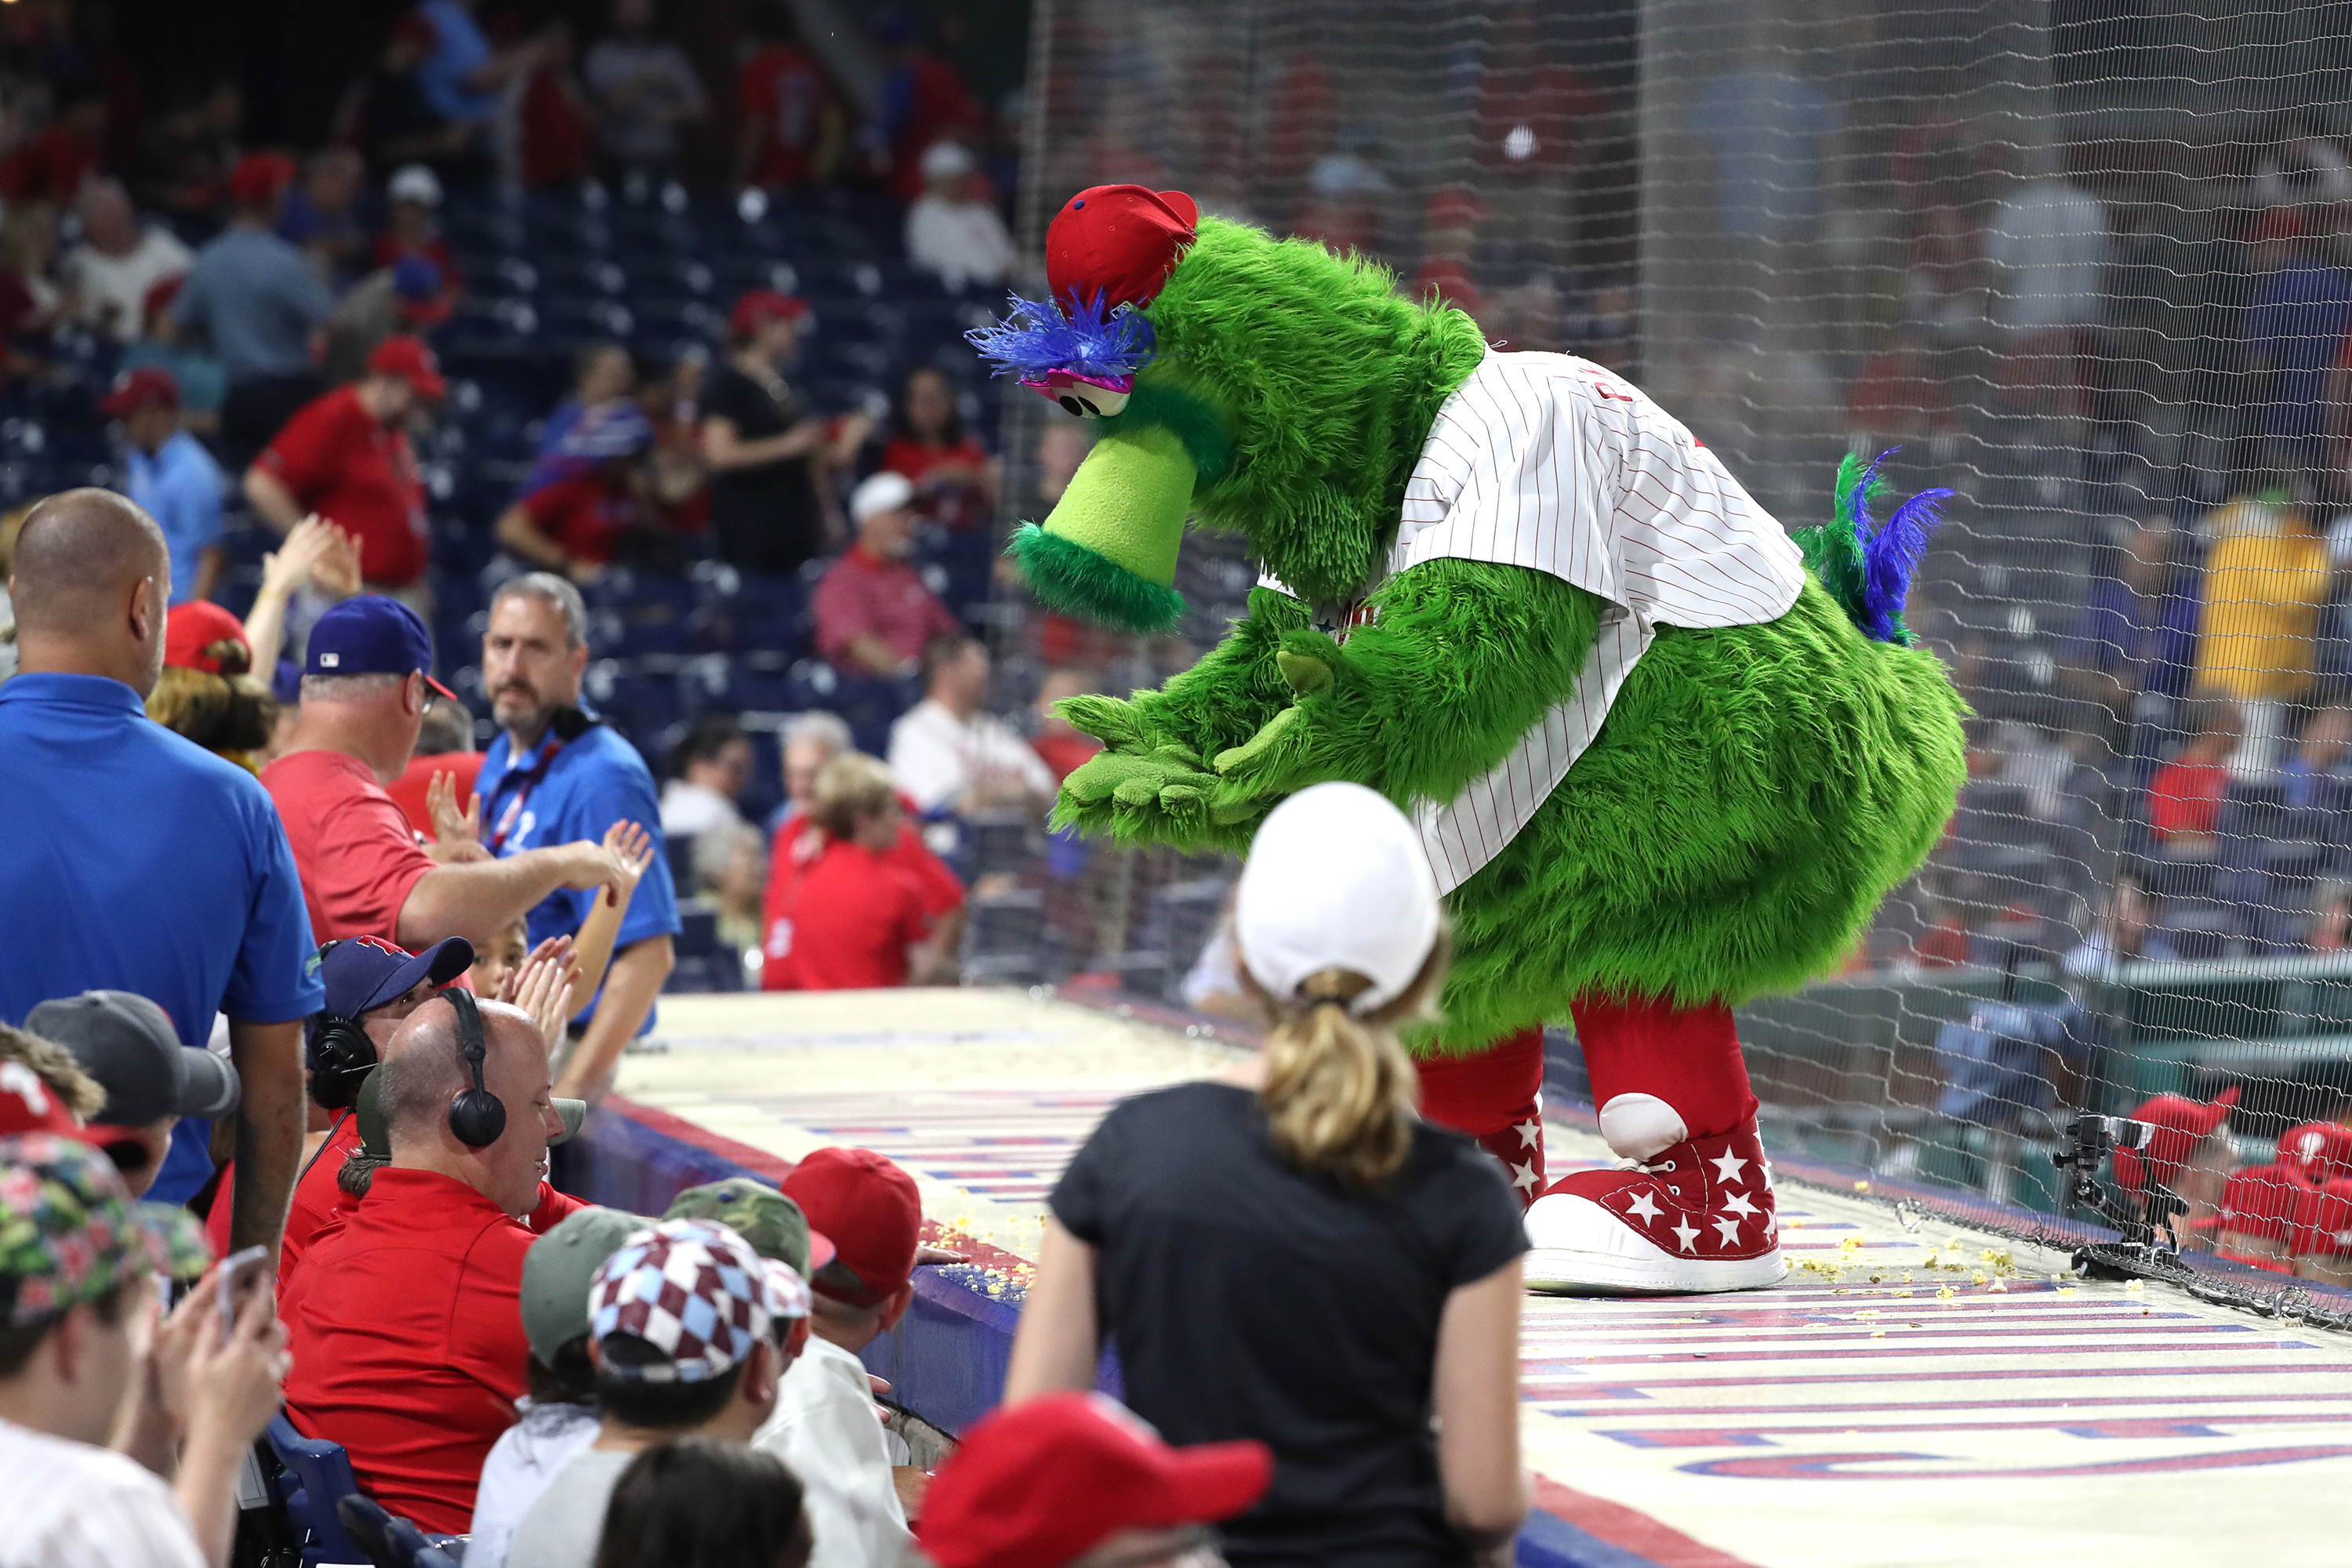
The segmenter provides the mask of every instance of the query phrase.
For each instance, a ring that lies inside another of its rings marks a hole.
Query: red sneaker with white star
[[[1769,1171],[1753,1118],[1734,1131],[1679,1142],[1647,1160],[1608,1170],[1573,1173],[1555,1182],[1528,1211],[1526,1225],[1531,1248],[1524,1264],[1528,1289],[1559,1294],[1626,1294],[1716,1292],[1769,1286],[1784,1277]]]

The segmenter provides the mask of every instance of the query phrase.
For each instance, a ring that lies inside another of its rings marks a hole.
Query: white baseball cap
[[[853,521],[859,525],[880,512],[905,508],[914,499],[914,486],[903,474],[883,470],[873,475],[862,482],[853,493],[850,507]]]
[[[955,178],[970,173],[974,165],[971,154],[961,144],[952,141],[940,141],[931,144],[922,154],[919,165],[921,174],[928,179]]]
[[[435,173],[428,165],[412,163],[396,170],[388,181],[387,196],[394,202],[412,202],[437,209],[443,199],[442,184]]]
[[[1359,784],[1335,782],[1315,784],[1278,805],[1260,826],[1236,888],[1234,930],[1241,960],[1253,977],[1277,1001],[1297,1001],[1298,986],[1311,975],[1333,968],[1360,974],[1372,983],[1349,1003],[1351,1013],[1369,1014],[1393,1000],[1410,986],[1428,959],[1440,930],[1439,894],[1419,837],[1402,813],[1380,794]]]

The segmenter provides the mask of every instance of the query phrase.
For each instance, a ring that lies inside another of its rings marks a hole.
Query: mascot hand
[[[1176,745],[1160,745],[1149,752],[1105,751],[1072,773],[1065,782],[1054,818],[1054,826],[1109,827],[1119,837],[1156,838],[1202,819],[1205,800],[1219,782],[1197,756]]]
[[[1101,695],[1082,695],[1064,700],[1056,704],[1056,710],[1074,729],[1102,741],[1111,750],[1139,753],[1148,749],[1140,720],[1133,705],[1127,700]]]
[[[1292,793],[1324,778],[1314,742],[1316,728],[1306,709],[1296,702],[1266,722],[1248,742],[1218,753],[1213,763],[1222,781],[1208,801],[1211,820],[1223,826],[1252,821]],[[1347,672],[1341,649],[1330,638],[1307,630],[1285,634],[1276,657],[1282,676],[1302,700],[1343,685]]]

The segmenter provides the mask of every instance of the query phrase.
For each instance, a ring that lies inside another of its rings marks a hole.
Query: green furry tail
[[[1084,546],[1045,531],[1034,523],[1023,523],[1015,531],[1005,551],[1017,561],[1041,601],[1076,612],[1107,626],[1145,635],[1156,635],[1175,629],[1185,609],[1185,600],[1176,590],[1150,582]]]

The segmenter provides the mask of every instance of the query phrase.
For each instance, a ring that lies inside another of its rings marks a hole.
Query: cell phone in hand
[[[221,1340],[224,1344],[230,1339],[242,1307],[256,1289],[266,1288],[270,1279],[268,1248],[256,1246],[233,1254],[220,1263],[218,1301],[221,1322]]]

